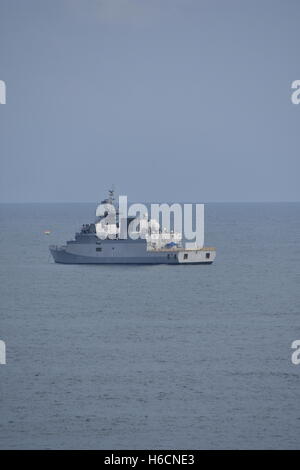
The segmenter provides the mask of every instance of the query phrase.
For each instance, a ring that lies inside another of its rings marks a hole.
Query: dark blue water
[[[291,363],[291,342],[300,338],[300,204],[206,204],[206,243],[217,247],[217,260],[212,266],[74,266],[56,265],[49,259],[47,245],[70,239],[81,224],[93,220],[95,204],[0,205],[0,339],[5,340],[7,348],[7,365],[0,365],[0,448],[180,448],[300,448],[300,367]],[[42,233],[47,229],[53,231],[49,237]]]

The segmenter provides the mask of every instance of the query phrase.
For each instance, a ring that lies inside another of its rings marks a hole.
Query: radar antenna
[[[111,190],[110,188],[108,192],[109,194],[109,199],[112,204],[113,204],[113,203],[115,199],[114,194],[115,194],[115,190],[114,183],[111,187]]]

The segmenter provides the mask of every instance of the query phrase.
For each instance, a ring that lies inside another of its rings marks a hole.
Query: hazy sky
[[[5,80],[7,88],[7,104],[0,106],[0,201],[98,201],[113,182],[121,194],[127,194],[131,201],[291,201],[300,200],[300,170],[299,141],[300,106],[291,104],[291,82],[300,78],[299,46],[300,42],[300,0],[12,0],[0,0],[0,79]]]

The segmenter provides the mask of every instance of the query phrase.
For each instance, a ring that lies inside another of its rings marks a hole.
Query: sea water
[[[65,243],[82,224],[93,221],[95,204],[0,204],[0,339],[6,343],[6,365],[0,365],[0,449],[117,449],[168,448],[172,449],[233,448],[300,448],[300,367],[291,362],[291,343],[300,337],[300,203],[226,204],[205,205],[206,243],[217,248],[217,259],[211,266],[126,266],[58,265],[49,257],[48,244]]]

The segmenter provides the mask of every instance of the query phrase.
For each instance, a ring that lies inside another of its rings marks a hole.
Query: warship
[[[196,246],[188,249],[183,242],[181,233],[172,231],[168,232],[160,227],[159,223],[155,220],[146,218],[139,221],[139,237],[122,236],[120,232],[119,215],[118,207],[115,203],[114,190],[110,190],[108,197],[100,203],[106,207],[115,207],[116,218],[109,218],[109,209],[101,216],[96,216],[95,223],[84,224],[79,232],[75,233],[75,239],[67,241],[64,246],[50,245],[49,248],[55,262],[65,264],[148,264],[189,265],[193,264],[210,265],[214,261],[216,254],[215,248]],[[134,217],[127,216],[125,223],[127,234],[130,224],[134,221]],[[106,232],[104,238],[102,232]],[[103,222],[106,217],[105,224]]]

